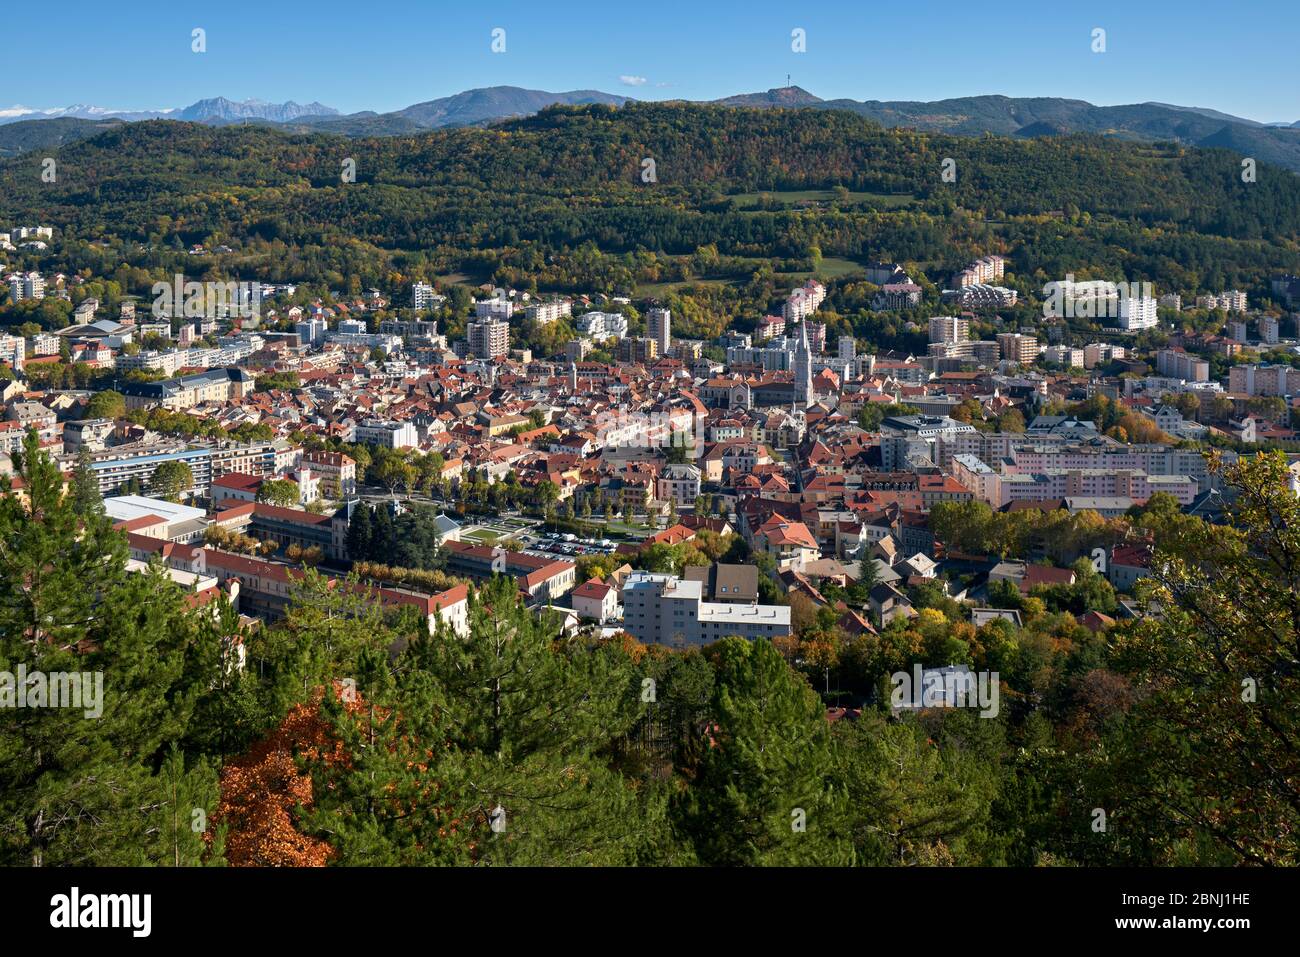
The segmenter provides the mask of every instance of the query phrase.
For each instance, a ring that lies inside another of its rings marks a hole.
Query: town
[[[161,284],[164,296],[99,298],[93,278],[6,269],[9,307],[68,303],[67,326],[10,329],[0,339],[4,370],[0,468],[8,474],[29,430],[68,476],[85,469],[141,569],[158,560],[200,601],[219,591],[249,620],[277,621],[307,566],[339,579],[359,575],[382,605],[409,606],[464,631],[469,587],[502,573],[516,579],[522,601],[554,611],[567,625],[683,649],[730,637],[781,639],[797,650],[800,628],[828,614],[843,635],[872,634],[941,600],[955,602],[975,624],[1000,617],[1019,622],[1021,599],[1098,575],[1114,595],[1078,615],[1094,631],[1144,613],[1133,589],[1148,572],[1155,543],[1151,530],[1114,521],[1160,506],[1221,522],[1224,484],[1203,453],[1213,447],[1224,462],[1262,446],[1297,448],[1290,418],[1300,393],[1299,278],[1277,276],[1265,308],[1252,310],[1239,289],[1140,297],[1112,283],[1063,281],[1043,290],[1044,316],[1031,327],[998,321],[997,309],[1016,303],[1003,255],[989,254],[954,270],[918,333],[929,339],[925,351],[873,350],[849,334],[827,341],[828,286],[813,278],[796,287],[747,333],[731,329],[711,342],[675,337],[670,308],[617,296],[539,295],[504,288],[460,289],[464,335],[449,341],[438,325],[453,309],[449,289],[418,281],[400,290],[295,302],[295,284],[220,283]],[[924,294],[904,265],[871,261],[864,269],[878,311],[916,308]],[[969,532],[981,510],[1059,530],[1030,536],[1023,550],[993,554]],[[0,232],[0,248],[42,254],[59,241],[50,226]],[[562,326],[574,332],[552,355],[515,343],[519,330]],[[1071,335],[1064,313],[1114,319],[1094,342]],[[1184,312],[1196,316],[1195,332],[1178,325]],[[1137,336],[1163,329],[1155,347]]]

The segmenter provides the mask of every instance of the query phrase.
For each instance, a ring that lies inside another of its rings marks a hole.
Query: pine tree
[[[634,791],[600,756],[634,724],[641,709],[639,686],[625,652],[611,645],[593,647],[561,637],[557,621],[522,606],[513,579],[499,576],[471,600],[469,636],[462,640],[446,632],[411,645],[411,666],[427,671],[440,687],[446,703],[443,734],[460,771],[447,796],[463,831],[473,837],[476,862],[508,864],[630,864],[645,842],[644,822],[656,818],[648,803],[658,799],[654,793]]]
[[[91,467],[92,461],[89,451],[83,446],[79,452],[70,483],[70,491],[77,514],[102,514],[104,510],[103,500],[99,490],[98,481]]]
[[[367,560],[371,557],[371,509],[367,504],[359,503],[354,510],[349,525],[346,540],[346,545],[349,558],[355,562]]]
[[[794,672],[769,642],[727,638],[714,647],[717,677],[713,695],[713,719],[707,733],[709,740],[697,776],[688,793],[676,801],[675,818],[703,864],[715,866],[756,865],[843,865],[853,861],[852,847],[843,835],[843,804],[823,705],[801,676]]]
[[[185,608],[182,590],[157,568],[146,574],[127,574],[125,542],[102,515],[77,513],[72,496],[64,496],[62,475],[30,436],[20,460],[24,495],[0,494],[0,652],[0,672],[41,675],[45,684],[73,688],[70,675],[78,675],[79,707],[55,707],[31,696],[41,682],[28,687],[28,707],[3,710],[4,734],[0,736],[0,862],[39,865],[140,863],[158,783],[153,771],[167,744],[183,734],[199,690],[213,678],[203,669],[200,645],[216,639],[201,617]],[[10,686],[0,691],[7,697],[18,690]]]

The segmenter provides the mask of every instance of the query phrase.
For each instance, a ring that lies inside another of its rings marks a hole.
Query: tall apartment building
[[[344,500],[356,494],[356,461],[346,454],[324,450],[307,452],[302,459],[312,470],[320,475],[322,492],[328,497],[334,500]]]
[[[10,301],[15,302],[32,299],[44,299],[46,294],[46,283],[40,273],[34,271],[23,274],[13,274],[9,279]]]
[[[1004,276],[1005,264],[1004,257],[997,255],[989,255],[976,260],[953,276],[952,284],[954,288],[959,289],[978,284],[987,284]]]
[[[787,606],[705,601],[703,597],[704,582],[696,580],[683,580],[668,574],[637,571],[628,576],[623,585],[624,629],[639,641],[678,647],[700,646],[733,636],[754,640],[789,636],[791,632],[790,610]]]
[[[658,356],[656,339],[636,337],[623,339],[619,341],[616,355],[618,360],[624,362],[643,364],[653,362]]]
[[[470,353],[479,358],[490,360],[506,355],[509,350],[509,326],[507,322],[493,319],[483,319],[467,324],[467,342]]]
[[[1262,316],[1257,321],[1260,341],[1265,344],[1278,344],[1280,336],[1280,329],[1278,320],[1272,317]]]
[[[1166,349],[1156,352],[1158,374],[1181,379],[1190,382],[1208,382],[1210,370],[1208,361],[1180,349]]]
[[[440,308],[446,300],[443,296],[436,294],[432,285],[425,283],[417,282],[412,285],[412,307],[417,310],[431,310]]]
[[[1043,355],[1046,360],[1068,368],[1073,367],[1084,368],[1084,349],[1062,345],[1055,345],[1045,348]]]
[[[0,361],[8,365],[16,372],[21,373],[23,369],[26,350],[25,340],[21,337],[0,333]]]
[[[655,340],[659,355],[668,355],[671,343],[671,317],[670,310],[656,307],[648,310],[647,317],[647,333],[649,338]]]
[[[623,339],[628,333],[628,320],[620,313],[609,313],[597,311],[592,311],[582,314],[576,321],[577,331],[583,336],[593,340],[601,341],[611,338]]]
[[[1221,309],[1227,312],[1246,312],[1248,307],[1248,298],[1245,292],[1238,290],[1231,290],[1218,294],[1207,294],[1196,296],[1196,308],[1210,310]]]
[[[787,323],[803,321],[804,318],[817,310],[825,298],[825,287],[820,283],[814,280],[809,280],[804,285],[793,290],[783,307],[783,316]]]
[[[1087,345],[1083,348],[1083,368],[1091,369],[1100,364],[1106,364],[1116,359],[1124,358],[1126,354],[1125,347],[1100,342]]]
[[[1039,350],[1039,344],[1036,336],[1026,335],[1019,333],[1000,333],[996,338],[1002,358],[1028,365],[1036,360]]]
[[[1158,323],[1158,304],[1156,299],[1152,297],[1134,296],[1126,296],[1119,299],[1119,328],[1128,331],[1133,331],[1155,327]]]
[[[1181,311],[1181,295],[1176,293],[1167,293],[1158,297],[1158,307],[1171,309],[1175,311]]]
[[[1232,393],[1266,397],[1300,394],[1300,370],[1287,365],[1265,365],[1247,364],[1232,366],[1229,370],[1228,390]]]
[[[966,318],[946,316],[932,317],[929,321],[929,342],[933,343],[948,342],[963,342],[969,340],[970,332],[970,321]]]

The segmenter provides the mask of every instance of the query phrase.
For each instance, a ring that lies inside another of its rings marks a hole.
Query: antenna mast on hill
[[[792,85],[791,80],[791,75],[787,73],[787,89],[791,88]]]

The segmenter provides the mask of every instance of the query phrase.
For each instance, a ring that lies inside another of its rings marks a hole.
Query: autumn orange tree
[[[283,866],[306,867],[324,866],[335,853],[327,841],[307,835],[298,827],[296,815],[300,808],[310,808],[314,801],[312,777],[299,767],[299,759],[340,763],[346,761],[346,750],[321,712],[324,688],[315,693],[313,701],[295,706],[272,732],[254,744],[246,753],[226,763],[221,773],[221,801],[212,822],[226,827],[226,859],[231,866]],[[361,709],[361,702],[345,702],[348,708]],[[333,691],[334,698],[343,698],[342,685]]]

